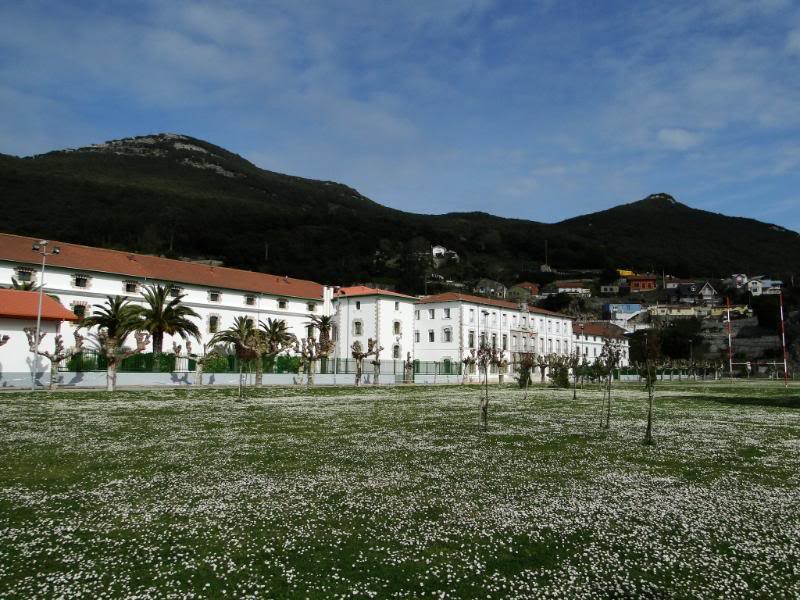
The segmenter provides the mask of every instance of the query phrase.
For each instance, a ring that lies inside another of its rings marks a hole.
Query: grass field
[[[519,389],[491,387],[489,432],[478,429],[478,388],[456,387],[304,389],[299,387],[252,390],[248,399],[237,403],[232,390],[23,393],[0,393],[0,597],[87,597],[504,597],[559,598],[589,597],[774,598],[800,596],[800,388],[771,384],[682,384],[662,384],[656,392],[656,446],[642,446],[647,397],[639,386],[621,386],[616,392],[611,431],[600,429],[600,391],[584,390],[574,402],[570,391],[536,388],[525,401]]]

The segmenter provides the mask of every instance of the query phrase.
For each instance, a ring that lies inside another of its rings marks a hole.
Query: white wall
[[[23,330],[26,326],[35,329],[36,320],[0,318],[0,339],[5,335],[9,336],[8,342],[0,348],[0,387],[5,387],[9,385],[26,386],[31,385],[31,374],[34,357],[30,351],[26,335]],[[59,322],[42,320],[40,331],[47,333],[40,345],[41,350],[53,351],[55,346],[55,336],[59,331]],[[36,367],[37,374],[44,374],[45,379],[49,378],[50,366],[49,360],[38,355]],[[65,347],[70,348],[74,343],[71,333],[71,328],[62,325]]]
[[[408,353],[414,356],[415,349],[413,335],[414,300],[400,297],[374,295],[368,296],[342,297],[334,300],[336,332],[335,358],[350,358],[352,342],[359,341],[366,352],[368,339],[375,339],[384,349],[380,355],[381,360],[393,360],[393,348],[398,345],[399,357],[395,360],[405,360]],[[355,322],[361,323],[361,334],[357,335],[355,329]],[[401,325],[399,335],[394,332],[395,321]]]

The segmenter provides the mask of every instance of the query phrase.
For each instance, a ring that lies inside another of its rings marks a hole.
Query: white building
[[[621,351],[619,367],[625,367],[630,365],[629,343],[623,328],[607,321],[574,322],[572,329],[575,340],[575,348],[586,360],[590,364],[600,357],[606,340],[611,339],[619,342]]]
[[[311,281],[105,249],[50,241],[48,248],[60,247],[60,254],[48,257],[44,285],[45,292],[54,295],[78,317],[91,314],[94,305],[104,304],[107,296],[124,296],[139,304],[143,303],[142,286],[160,283],[174,283],[174,294],[185,294],[183,302],[198,313],[202,343],[207,343],[215,333],[229,327],[237,316],[248,316],[256,322],[270,318],[284,320],[292,333],[299,337],[307,337],[310,314],[330,315],[332,311],[333,289]],[[0,233],[0,285],[10,285],[12,277],[23,282],[41,283],[40,255],[31,248],[37,239]],[[173,339],[165,334],[163,350],[171,351]],[[71,332],[62,332],[66,338],[71,338]],[[177,344],[185,345],[183,341],[177,338]]]
[[[352,342],[359,341],[366,352],[368,339],[376,340],[384,349],[380,356],[381,360],[406,360],[408,353],[414,354],[414,304],[418,298],[398,293],[361,286],[339,288],[334,295],[334,314],[333,337],[335,344],[334,358],[350,358]]]
[[[41,376],[50,370],[49,360],[40,356],[34,357],[30,350],[28,339],[23,329],[29,328],[35,331],[39,304],[39,294],[35,292],[0,289],[0,341],[6,340],[0,347],[0,387],[14,386],[21,387],[31,385],[31,378],[35,368],[37,383],[46,385],[47,376]],[[40,332],[46,333],[40,344],[40,350],[53,352],[55,348],[55,337],[59,332],[63,335],[65,349],[74,346],[74,339],[71,334],[72,329],[67,327],[62,331],[61,323],[65,321],[76,321],[77,317],[51,297],[43,294],[42,301]]]
[[[415,348],[414,358],[423,361],[434,361],[444,363],[459,363],[469,354],[471,349],[477,349],[482,341],[503,351],[505,359],[512,363],[515,354],[521,352],[569,354],[572,341],[572,317],[538,309],[530,309],[512,302],[452,292],[422,298],[416,304],[414,340]]]
[[[773,280],[763,276],[758,276],[750,279],[747,283],[748,290],[753,296],[768,295],[772,294],[776,295],[781,293],[783,282],[779,280]]]

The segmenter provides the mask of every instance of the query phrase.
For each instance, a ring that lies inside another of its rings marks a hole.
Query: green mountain
[[[483,213],[414,214],[388,208],[339,183],[306,179],[262,170],[234,153],[204,141],[176,134],[160,134],[112,141],[76,150],[57,151],[24,159],[0,154],[0,205],[6,218],[1,231],[169,256],[218,259],[231,266],[346,284],[359,281],[387,281],[409,291],[421,291],[430,244],[440,244],[458,253],[461,261],[441,267],[445,276],[465,280],[486,276],[508,282],[536,270],[544,258],[544,241],[548,242],[550,263],[560,268],[599,268],[621,266],[670,272],[679,275],[712,275],[743,271],[781,275],[795,272],[800,261],[800,235],[777,226],[693,209],[664,194],[553,224],[497,217]]]

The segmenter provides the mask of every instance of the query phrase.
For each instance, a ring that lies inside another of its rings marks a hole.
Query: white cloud
[[[658,143],[667,148],[677,150],[686,150],[695,146],[701,143],[702,139],[702,135],[680,128],[663,128],[657,132]]]

